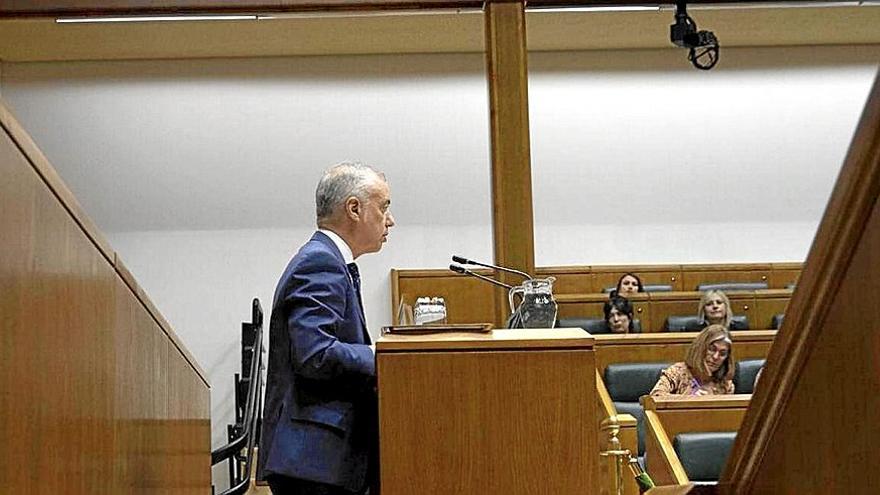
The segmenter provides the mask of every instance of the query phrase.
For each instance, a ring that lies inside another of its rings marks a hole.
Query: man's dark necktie
[[[365,320],[362,298],[361,293],[361,280],[358,267],[355,263],[349,263],[347,266],[355,289],[358,300],[359,305],[362,318]]]

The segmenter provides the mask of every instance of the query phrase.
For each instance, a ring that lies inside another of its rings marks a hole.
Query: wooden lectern
[[[595,361],[592,336],[580,329],[506,329],[483,333],[442,333],[422,335],[386,335],[377,341],[377,366],[379,395],[381,495],[482,494],[576,494],[593,493],[598,483],[598,423],[596,413]]]

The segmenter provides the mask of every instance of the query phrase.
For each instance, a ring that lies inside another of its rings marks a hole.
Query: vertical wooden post
[[[486,53],[489,90],[494,258],[496,264],[533,273],[535,266],[528,113],[528,83],[525,11],[524,1],[487,0],[485,7],[485,23]],[[499,289],[496,293],[497,323],[505,322],[508,312],[507,294]],[[507,283],[519,284],[521,279],[501,273],[500,278]]]

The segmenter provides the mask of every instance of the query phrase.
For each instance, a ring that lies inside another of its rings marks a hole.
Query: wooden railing
[[[880,203],[880,76],[877,77],[809,254],[798,287],[791,300],[786,321],[769,354],[765,370],[745,418],[720,485],[722,493],[807,493],[820,488],[823,493],[880,493],[880,479],[872,475],[880,429],[875,417],[880,409],[880,362],[877,358],[878,326],[880,311]]]
[[[3,493],[124,493],[147,492],[204,493],[210,488],[210,419],[209,387],[207,376],[88,217],[33,141],[0,101],[0,313],[3,323],[0,357],[5,371],[0,379],[4,459],[0,468]]]

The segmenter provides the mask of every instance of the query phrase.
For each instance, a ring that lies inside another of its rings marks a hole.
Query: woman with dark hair
[[[637,275],[628,272],[621,276],[618,281],[615,290],[611,291],[611,296],[629,297],[637,293],[644,292],[644,288],[640,279]]]
[[[611,333],[629,333],[633,328],[633,307],[629,300],[623,297],[613,295],[609,300],[604,303],[603,309],[606,323]]]
[[[734,393],[733,377],[735,366],[730,335],[726,327],[714,323],[701,331],[690,346],[684,362],[675,363],[662,372],[658,381],[649,394],[653,396],[678,395],[717,395]]]

